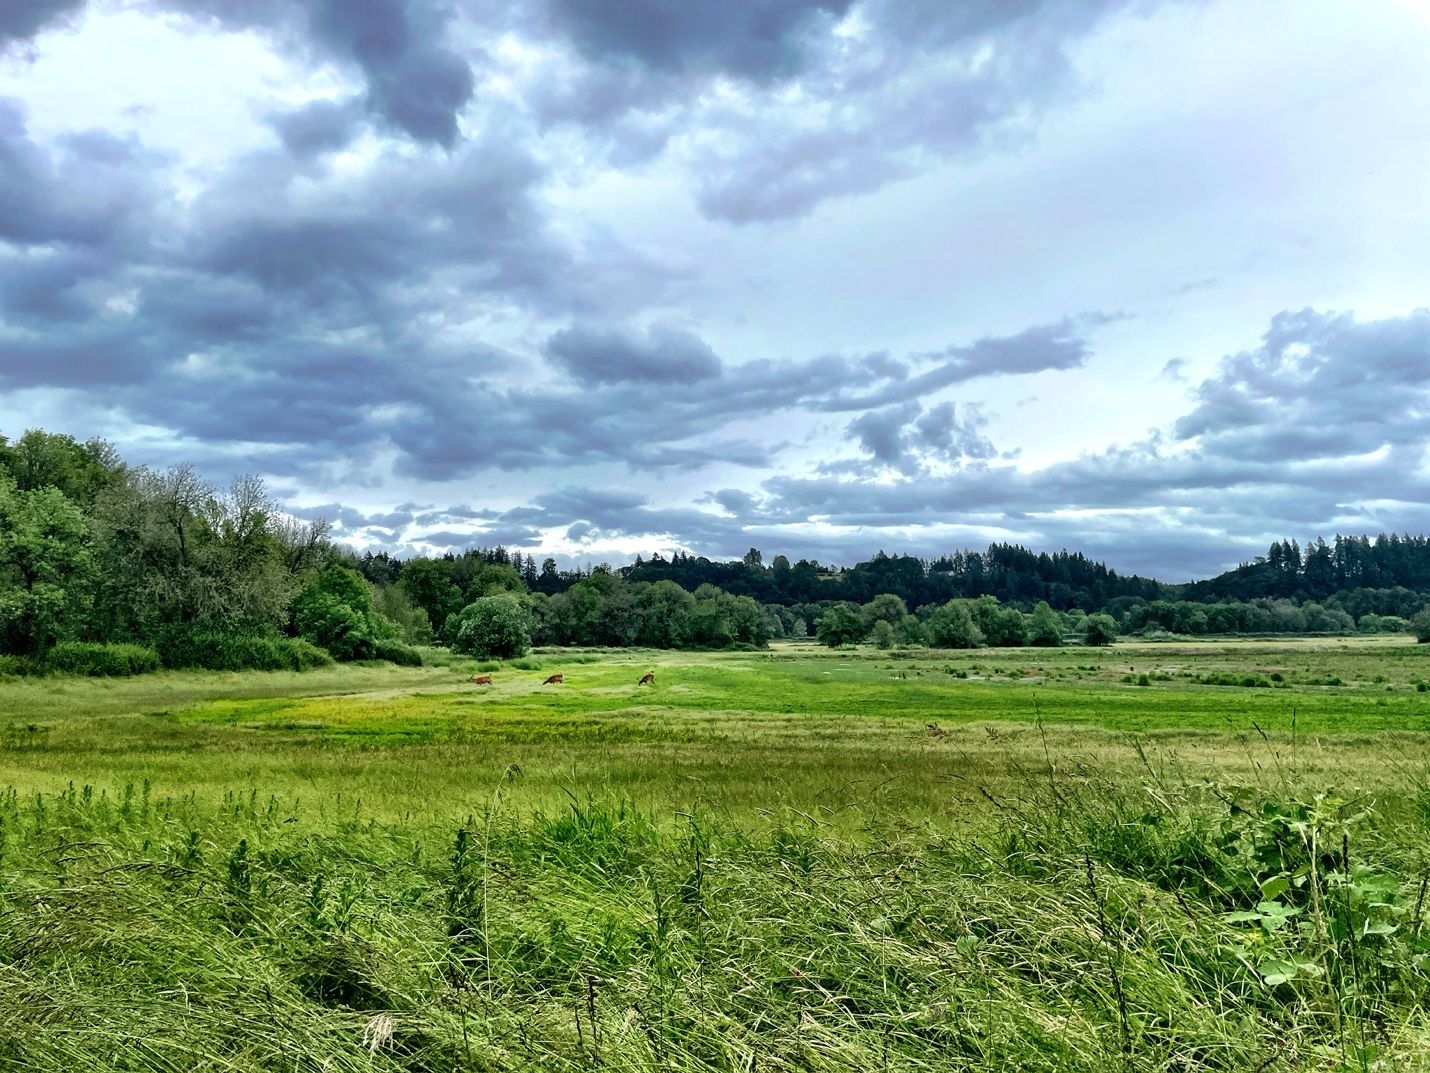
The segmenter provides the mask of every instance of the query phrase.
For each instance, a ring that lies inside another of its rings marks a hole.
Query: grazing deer
[[[549,676],[543,683],[547,685],[564,683],[564,674],[560,673],[556,673]]]
[[[638,685],[654,684],[655,678],[654,672],[648,672],[639,679]]]
[[[490,685],[494,682],[491,674],[475,675],[468,680],[472,683],[480,685]]]

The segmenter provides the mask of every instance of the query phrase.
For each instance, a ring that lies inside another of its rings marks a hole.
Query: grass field
[[[995,1070],[1430,1069],[1430,936],[1421,936],[1430,866],[1430,650],[1389,638],[937,653],[828,652],[789,643],[759,653],[539,652],[515,665],[489,665],[492,687],[467,684],[475,661],[416,668],[349,666],[300,674],[162,674],[124,680],[24,679],[0,687],[0,1069],[227,1070]]]

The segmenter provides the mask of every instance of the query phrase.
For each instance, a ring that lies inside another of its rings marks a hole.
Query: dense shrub
[[[447,624],[454,650],[484,658],[512,658],[524,655],[529,648],[531,640],[530,615],[524,602],[513,594],[504,593],[477,599],[468,605]]]
[[[332,664],[333,659],[327,652],[303,639],[274,635],[197,633],[190,634],[175,631],[159,643],[159,654],[165,667],[232,671],[245,670],[305,670]]]
[[[41,673],[43,668],[31,659],[21,656],[5,654],[0,654],[0,677],[13,676],[26,676]]]
[[[106,644],[68,641],[59,643],[48,654],[46,661],[48,668],[57,672],[96,677],[126,677],[158,670],[161,665],[159,653],[151,648],[130,644]]]
[[[1416,615],[1411,622],[1410,631],[1415,636],[1417,643],[1430,643],[1430,608],[1426,608]]]
[[[380,641],[376,646],[376,659],[385,660],[401,666],[422,666],[424,661],[422,656],[416,648],[399,641]]]
[[[301,638],[277,637],[292,659],[292,670],[305,670],[328,666],[334,663],[333,657],[325,650]]]

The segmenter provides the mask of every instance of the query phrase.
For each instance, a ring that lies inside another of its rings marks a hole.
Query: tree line
[[[881,553],[846,570],[778,555],[767,565],[757,549],[723,563],[681,553],[583,570],[560,570],[554,561],[494,547],[404,560],[385,553],[356,553],[334,542],[324,521],[301,521],[283,513],[256,476],[215,489],[186,464],[160,472],[127,464],[110,445],[31,429],[13,443],[0,436],[0,673],[47,667],[95,673],[126,673],[158,667],[301,669],[340,659],[420,663],[420,646],[437,644],[478,655],[511,656],[533,645],[757,648],[776,638],[816,638],[825,643],[960,647],[1105,642],[1122,634],[1324,633],[1430,631],[1423,592],[1404,581],[1430,586],[1430,543],[1423,537],[1338,538],[1334,545],[1277,542],[1267,556],[1211,581],[1178,587],[1118,573],[1077,553],[1037,554],[1010,543],[929,560]],[[1268,576],[1284,591],[1254,593]]]

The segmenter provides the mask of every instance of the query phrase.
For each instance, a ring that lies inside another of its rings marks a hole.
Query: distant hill
[[[1407,590],[1417,593],[1430,592],[1430,537],[1389,534],[1374,537],[1337,535],[1331,545],[1318,538],[1303,549],[1296,541],[1273,542],[1266,555],[1213,578],[1181,586],[1181,597],[1191,600],[1228,599],[1248,600],[1259,597],[1280,597],[1319,601],[1337,593],[1365,590]]]

